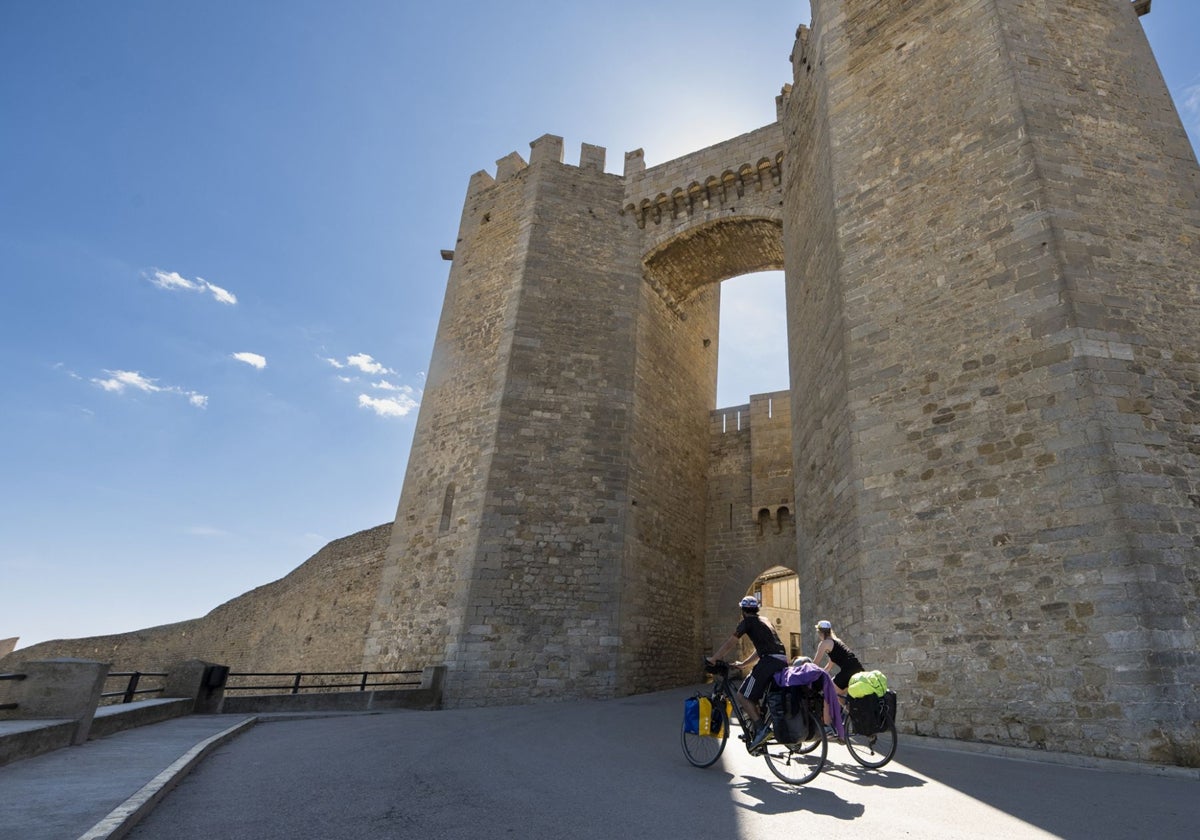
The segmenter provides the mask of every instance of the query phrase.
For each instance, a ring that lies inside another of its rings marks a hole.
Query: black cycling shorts
[[[773,675],[787,667],[787,661],[768,656],[760,658],[754,667],[751,673],[743,682],[739,691],[746,699],[753,703],[759,702],[765,693]]]
[[[862,672],[863,668],[848,668],[842,669],[834,676],[833,681],[836,687],[845,693],[851,677],[858,673]]]

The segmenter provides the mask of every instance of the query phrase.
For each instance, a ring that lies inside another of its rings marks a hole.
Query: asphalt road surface
[[[679,741],[683,699],[692,692],[683,689],[609,701],[587,701],[534,706],[388,714],[262,723],[211,754],[128,835],[135,840],[252,840],[427,838],[431,840],[624,838],[854,838],[1193,838],[1200,823],[1200,780],[1089,769],[918,746],[921,739],[902,737],[896,760],[879,772],[861,769],[842,746],[831,744],[825,771],[805,787],[778,783],[761,758],[754,758],[732,737],[721,760],[708,769],[695,769],[684,760]]]

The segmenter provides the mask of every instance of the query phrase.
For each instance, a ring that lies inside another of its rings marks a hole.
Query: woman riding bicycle
[[[857,656],[834,632],[830,621],[822,620],[817,623],[816,628],[821,639],[814,653],[815,664],[829,672],[834,664],[840,669],[833,678],[838,694],[844,696],[851,677],[855,674],[865,670]],[[828,657],[823,664],[822,659]]]
[[[748,636],[755,647],[755,652],[741,662],[730,663],[737,668],[742,668],[754,662],[754,668],[738,690],[736,700],[754,727],[753,735],[748,745],[748,749],[755,750],[764,741],[769,733],[769,727],[762,722],[758,706],[774,674],[788,666],[786,650],[773,627],[759,616],[759,602],[754,596],[748,596],[741,599],[739,606],[743,615],[733,634],[707,661],[711,663],[724,658],[729,652],[735,649],[743,636]]]

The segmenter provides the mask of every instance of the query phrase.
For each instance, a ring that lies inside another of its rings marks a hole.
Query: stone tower
[[[812,27],[800,29],[777,123],[648,170],[639,151],[626,156],[623,176],[604,173],[604,150],[585,144],[578,166],[565,164],[559,138],[535,140],[528,163],[514,153],[470,181],[426,389],[364,659],[367,668],[446,661],[450,704],[519,702],[531,697],[608,696],[693,682],[719,607],[709,542],[717,527],[708,480],[720,280],[755,270],[785,268],[789,327],[792,484],[762,480],[743,515],[793,516],[803,614],[832,618],[840,633],[902,690],[904,728],[921,733],[1200,765],[1196,615],[1200,606],[1200,171],[1136,17],[1150,5],[1122,0],[812,0]]]

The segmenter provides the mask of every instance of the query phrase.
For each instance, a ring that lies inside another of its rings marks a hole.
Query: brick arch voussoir
[[[684,229],[649,251],[642,259],[644,277],[654,288],[663,290],[676,301],[684,302],[706,286],[740,275],[783,268],[784,262],[781,220],[767,216],[740,216],[715,220]]]

